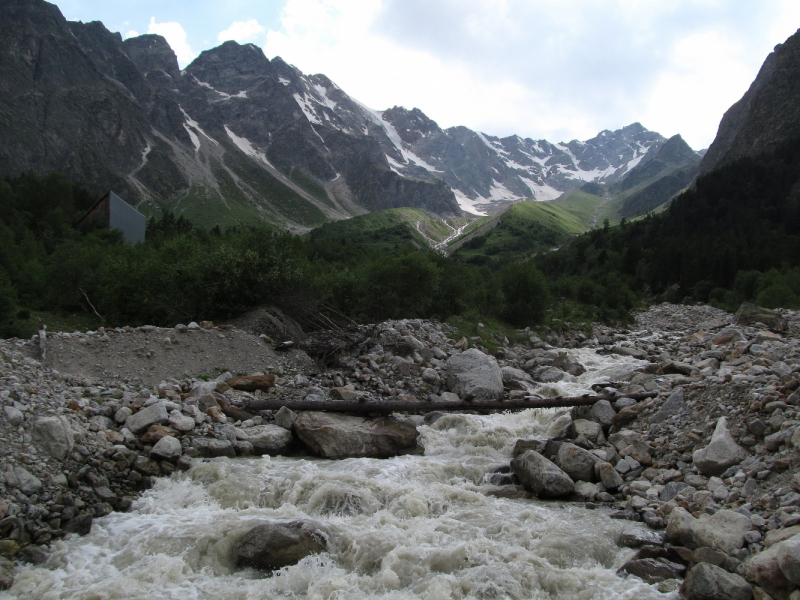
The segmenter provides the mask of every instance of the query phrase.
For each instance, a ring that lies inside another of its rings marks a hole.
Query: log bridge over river
[[[524,410],[534,408],[557,408],[592,405],[601,400],[613,401],[624,396],[607,394],[587,395],[575,397],[555,397],[547,398],[527,397],[519,399],[511,399],[488,401],[471,401],[449,402],[393,400],[380,401],[368,400],[329,400],[323,402],[281,398],[257,398],[250,401],[244,409],[250,412],[256,412],[269,410],[276,411],[285,406],[294,411],[314,411],[352,413],[370,415],[400,412],[416,413],[464,411],[503,411]],[[640,400],[656,397],[657,391],[623,395],[634,400]]]

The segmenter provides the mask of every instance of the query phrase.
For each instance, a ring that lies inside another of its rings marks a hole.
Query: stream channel
[[[610,508],[586,509],[582,504],[494,497],[487,479],[499,467],[508,465],[516,439],[545,433],[557,410],[529,410],[488,416],[452,414],[419,428],[424,454],[383,459],[350,459],[337,461],[292,457],[270,457],[198,460],[190,471],[161,479],[135,502],[131,511],[95,519],[91,534],[58,541],[45,565],[23,567],[10,591],[0,593],[0,598],[109,600],[114,599],[209,599],[242,600],[271,599],[481,599],[675,599],[677,592],[663,593],[635,578],[622,579],[615,572],[635,551],[617,547],[615,539],[623,530],[645,528],[639,524],[609,518]],[[327,553],[308,557],[269,576],[253,570],[234,570],[231,549],[245,533],[265,520],[301,518],[322,522],[333,534]],[[638,366],[635,359],[601,356],[588,349],[569,352],[589,370],[582,376],[552,385],[549,394],[586,393],[592,383],[614,379],[620,372]]]

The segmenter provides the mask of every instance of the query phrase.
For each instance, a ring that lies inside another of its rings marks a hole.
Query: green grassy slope
[[[515,259],[534,255],[564,243],[569,237],[586,231],[594,225],[597,212],[603,202],[603,198],[576,190],[565,198],[549,202],[524,201],[513,205],[500,215],[482,219],[475,223],[468,232],[452,245],[452,256],[473,264],[500,265]]]

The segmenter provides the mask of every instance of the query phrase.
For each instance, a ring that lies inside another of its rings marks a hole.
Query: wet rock
[[[537,452],[529,450],[512,460],[511,465],[512,469],[522,483],[524,487],[535,494],[540,498],[561,498],[570,495],[574,490],[573,480],[562,470],[556,465]]]
[[[478,350],[473,348],[449,358],[445,364],[447,374],[446,381],[449,390],[459,395],[463,399],[480,401],[498,399],[503,393],[503,382],[502,373],[496,359]]]
[[[753,594],[751,586],[740,576],[730,573],[719,567],[708,563],[700,563],[692,568],[687,575],[685,580],[681,587],[681,594],[688,600],[753,600]]]
[[[515,444],[513,455],[515,457],[529,450],[533,450],[540,454],[544,454],[547,443],[547,439],[533,438],[527,439],[518,439]]]
[[[127,418],[125,422],[125,427],[135,434],[139,434],[148,429],[151,425],[164,423],[168,420],[168,416],[166,406],[164,402],[158,402],[143,409]]]
[[[590,482],[595,480],[595,463],[598,461],[598,457],[588,451],[573,444],[565,443],[559,448],[556,461],[557,465],[574,481],[585,481]]]
[[[212,438],[198,438],[192,439],[192,447],[199,452],[200,456],[207,457],[222,457],[224,456],[233,458],[236,454],[233,444],[228,440],[220,440]]]
[[[258,390],[262,390],[266,391],[275,386],[275,375],[250,375],[231,378],[226,382],[228,386],[236,390],[252,392]]]
[[[48,557],[48,553],[46,549],[35,545],[30,545],[25,547],[21,548],[17,558],[20,562],[24,562],[36,565],[44,564]]]
[[[394,419],[390,417],[370,418],[309,411],[299,415],[294,425],[297,436],[313,453],[326,458],[337,459],[353,457],[365,457],[384,458],[415,451],[418,434],[416,427],[408,421]]]
[[[134,470],[142,475],[149,476],[158,476],[161,472],[158,462],[152,459],[147,458],[139,455],[131,466]]]
[[[158,460],[162,459],[174,462],[182,455],[182,450],[180,441],[174,437],[170,436],[163,437],[155,444],[150,453],[150,457]]]
[[[287,450],[292,441],[293,437],[290,431],[283,427],[277,425],[267,424],[244,428],[237,428],[235,433],[238,440],[252,444],[253,450],[256,454],[279,454]]]
[[[751,530],[752,526],[750,519],[740,513],[729,510],[720,510],[708,517],[704,516],[692,524],[692,531],[695,544],[700,547],[705,546],[718,549],[725,553],[730,554],[744,545],[744,536]]]
[[[73,433],[68,421],[63,417],[41,417],[36,420],[32,432],[34,440],[39,448],[57,460],[63,460],[68,454],[72,450],[74,442]]]
[[[670,579],[677,579],[681,578],[686,570],[686,566],[670,561],[665,558],[648,558],[642,559],[631,560],[617,571],[617,575],[632,575],[640,578],[646,583],[651,584]]]
[[[563,413],[554,418],[550,423],[546,432],[545,437],[551,439],[563,438],[567,436],[572,425],[572,419],[569,414]]]
[[[681,412],[685,409],[686,404],[685,404],[683,388],[677,388],[667,399],[658,410],[650,419],[650,423],[660,423]]]
[[[62,523],[62,528],[65,532],[72,533],[82,536],[87,535],[90,533],[93,521],[93,517],[90,515],[85,513],[77,516]]]
[[[308,521],[297,521],[279,522],[260,524],[248,532],[233,548],[233,561],[238,566],[246,566],[271,571],[295,564],[307,556],[326,551],[330,535],[318,524]]]
[[[658,533],[644,529],[629,529],[624,531],[618,536],[616,541],[617,545],[622,547],[637,548],[647,545],[655,545],[660,546],[663,542],[663,536]]]
[[[747,456],[746,451],[734,441],[727,427],[727,421],[726,417],[721,417],[718,421],[710,443],[707,447],[693,452],[693,462],[704,475],[721,475],[731,466],[741,463]]]
[[[0,558],[0,590],[9,590],[13,584],[15,577],[15,564],[5,558]]]
[[[549,367],[540,372],[537,376],[537,380],[543,383],[556,383],[563,380],[566,376],[565,372],[555,367]]]

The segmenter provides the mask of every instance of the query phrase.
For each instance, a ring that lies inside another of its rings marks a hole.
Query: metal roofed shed
[[[121,231],[125,243],[132,244],[145,241],[146,217],[119,197],[111,190],[105,195],[76,223],[79,229],[86,230],[94,226],[107,227]]]

